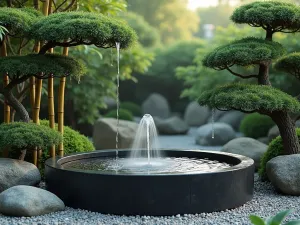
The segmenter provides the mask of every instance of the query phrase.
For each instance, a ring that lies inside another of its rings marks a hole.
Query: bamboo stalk
[[[4,123],[10,123],[10,108],[8,104],[6,102],[4,98]],[[6,40],[4,39],[2,44],[1,51],[1,57],[6,57],[7,55]],[[8,85],[9,83],[9,78],[7,74],[4,74],[3,77],[3,85],[4,87]],[[9,151],[8,149],[4,149],[2,155],[5,159],[6,158],[9,156]]]
[[[34,106],[33,117],[33,122],[37,124],[40,124],[39,117],[40,111],[41,95],[43,82],[42,79],[36,79],[36,89]],[[48,16],[49,4],[49,0],[44,0],[42,8],[42,11],[45,16]],[[33,153],[33,164],[37,166],[38,159],[38,155],[41,155],[41,151],[36,149],[35,149]]]
[[[48,78],[48,110],[49,124],[50,128],[55,129],[55,117],[54,100],[54,79],[55,78],[52,77]],[[55,145],[54,145],[50,147],[50,156],[53,157],[56,155],[55,152]],[[50,49],[49,53],[53,53],[53,49]]]
[[[35,116],[34,118],[35,108],[35,104],[36,88],[36,80],[34,76],[33,76],[31,77],[30,78],[30,100],[32,112],[32,117],[34,120]],[[40,42],[36,41],[34,48],[34,50],[37,54],[39,52],[40,48]]]
[[[64,107],[65,89],[66,77],[61,77],[60,80],[59,90],[58,103],[58,130],[63,136],[64,130]],[[64,146],[62,142],[59,146],[58,152],[61,157],[64,155]],[[64,56],[68,56],[68,47],[64,47],[63,50],[63,54]]]
[[[50,128],[55,129],[55,116],[54,97],[54,79],[55,78],[52,77],[48,78],[48,110],[49,124]],[[55,149],[55,145],[54,145],[50,147],[50,155],[51,157],[55,157],[56,154]],[[52,13],[52,0],[50,0],[48,10],[48,15]],[[49,53],[53,53],[53,49],[52,47],[49,51]]]
[[[7,104],[5,100],[4,103],[4,122],[6,123],[10,123],[10,108],[8,104]],[[1,49],[1,57],[5,57],[7,56],[7,52],[6,41],[4,38]],[[8,85],[9,83],[9,78],[7,74],[4,74],[3,77],[3,85],[4,87]]]

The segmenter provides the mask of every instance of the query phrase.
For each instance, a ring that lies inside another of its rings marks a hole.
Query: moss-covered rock
[[[278,138],[273,139],[273,140],[269,145],[268,149],[267,150],[261,159],[260,164],[259,173],[260,177],[264,180],[266,180],[268,179],[266,171],[266,165],[268,161],[280,155],[283,155],[284,152],[282,140],[281,136],[276,137]],[[300,128],[297,128],[296,131],[298,138],[300,144]]]

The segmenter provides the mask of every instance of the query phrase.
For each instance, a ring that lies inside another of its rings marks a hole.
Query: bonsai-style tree
[[[83,65],[74,59],[70,57],[63,56],[51,54],[44,55],[32,54],[24,56],[14,56],[4,57],[0,58],[0,73],[8,76],[10,81],[8,85],[3,88],[0,92],[5,96],[5,98],[9,105],[15,109],[19,115],[22,121],[29,122],[30,118],[28,113],[26,109],[16,98],[13,93],[13,89],[19,84],[24,82],[33,76],[39,79],[46,79],[50,77],[57,77],[73,75],[80,77],[85,71]]]
[[[202,93],[199,98],[199,104],[205,105],[222,110],[238,110],[247,113],[257,112],[271,117],[278,127],[283,140],[284,150],[285,154],[295,154],[300,152],[300,147],[295,129],[295,121],[290,113],[300,113],[300,102],[294,97],[272,87],[269,77],[269,70],[273,60],[277,60],[285,54],[284,48],[278,43],[272,41],[273,34],[276,32],[293,33],[300,30],[300,7],[293,4],[273,1],[267,1],[263,2],[255,2],[240,7],[236,9],[231,17],[232,21],[238,24],[247,24],[254,27],[261,27],[266,31],[266,35],[265,39],[250,37],[235,41],[229,44],[217,48],[206,56],[203,60],[203,65],[218,70],[227,70],[232,74],[243,79],[257,79],[258,84],[231,84],[219,87]],[[286,56],[278,61],[276,68],[284,70],[297,76],[299,69],[299,58],[297,54]],[[232,69],[232,66],[258,67],[258,72],[253,74],[239,74]]]
[[[33,40],[37,43],[41,43],[41,47],[34,50],[38,50],[38,54],[34,55],[7,57],[2,58],[0,62],[1,66],[0,72],[5,75],[5,86],[1,92],[5,97],[5,101],[19,113],[23,121],[28,122],[30,118],[24,106],[13,95],[13,88],[29,79],[33,77],[37,77],[36,97],[32,104],[34,104],[33,121],[38,123],[39,119],[40,98],[42,79],[48,79],[48,96],[51,92],[49,103],[49,117],[50,125],[53,129],[54,127],[53,77],[61,77],[59,91],[58,106],[58,129],[63,134],[64,101],[65,77],[70,74],[78,76],[82,75],[83,71],[83,67],[79,62],[74,59],[56,55],[54,56],[44,54],[56,47],[64,47],[64,55],[67,55],[68,47],[83,45],[94,45],[101,48],[107,48],[116,47],[116,43],[120,44],[121,48],[125,48],[131,45],[136,39],[136,34],[131,28],[121,21],[98,14],[83,12],[64,12],[56,13],[43,17],[37,10],[24,8],[19,9],[0,7],[0,17],[1,25],[7,29],[10,35],[21,36],[25,39],[29,40]],[[51,10],[51,1],[46,0],[43,4],[44,16]],[[59,145],[59,154],[63,156],[63,145]],[[6,44],[5,38],[1,43],[3,49]],[[7,56],[7,53],[2,55]]]
[[[43,149],[47,149],[49,147],[53,145],[58,145],[62,140],[62,136],[59,132],[52,129],[48,127],[40,126],[34,123],[14,122],[15,123],[6,124],[4,123],[0,125],[0,152],[9,148],[11,151],[21,153],[19,160],[24,160],[27,150]]]

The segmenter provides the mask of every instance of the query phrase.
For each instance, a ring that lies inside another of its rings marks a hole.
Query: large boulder
[[[230,141],[225,145],[223,147],[220,151],[246,156],[253,159],[255,163],[255,169],[257,170],[260,164],[260,160],[263,155],[266,151],[268,146],[255,139],[244,137],[239,137],[241,138],[237,138]]]
[[[36,166],[30,163],[23,161],[13,159],[5,158],[0,158],[0,192],[1,192],[11,187],[18,185],[36,185],[40,182],[41,178],[40,172]]]
[[[234,130],[238,131],[240,127],[241,122],[244,117],[245,114],[241,112],[237,111],[231,111],[224,114],[217,120],[216,120],[217,122],[229,124]]]
[[[52,193],[42,189],[34,187],[22,185],[20,185],[8,189],[0,194],[0,213],[5,215],[12,216],[20,216],[18,217],[27,216],[37,216],[58,211],[64,210],[65,206],[61,199]]]
[[[215,123],[212,127],[212,124],[207,124],[202,126],[197,129],[196,138],[196,144],[202,145],[205,146],[220,146],[225,144],[236,137],[235,131],[233,129],[230,125],[223,123]],[[214,129],[214,138],[212,138],[212,129]]]
[[[97,150],[106,149],[115,149],[116,147],[117,120],[113,118],[99,118],[94,125],[93,137],[93,141],[94,145]],[[134,122],[122,120],[119,120],[119,128],[118,147],[121,148],[130,148],[134,140],[136,132],[138,128],[138,124]]]
[[[200,126],[206,123],[210,115],[210,111],[207,107],[201,106],[196,102],[191,102],[187,107],[185,111],[184,118],[185,122],[190,126]]]
[[[270,142],[271,141],[275,138],[280,135],[279,128],[278,129],[277,125],[275,125],[269,130],[268,134],[268,138]],[[298,121],[300,120],[296,121],[296,127],[299,128],[300,128],[300,121]]]
[[[154,120],[158,131],[159,131],[160,134],[185,134],[188,132],[189,128],[188,126],[183,120],[176,116],[174,116],[165,120],[155,118],[157,119]]]
[[[216,121],[220,118],[227,113],[227,111],[223,111],[215,109],[214,116],[214,120]]]
[[[300,154],[295,154],[293,155],[286,155],[278,156],[274,158],[267,162],[266,167],[267,176],[276,189],[285,194],[291,195],[295,195],[300,196]]]
[[[162,118],[168,118],[170,115],[170,108],[166,98],[161,95],[157,93],[153,93],[144,101],[142,105],[142,109],[144,114],[150,114],[150,115]]]

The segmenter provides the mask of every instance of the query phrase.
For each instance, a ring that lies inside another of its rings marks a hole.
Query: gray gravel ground
[[[126,225],[124,224],[137,225],[145,224],[154,225],[246,225],[250,224],[248,218],[249,214],[255,214],[264,217],[268,217],[269,215],[273,215],[277,212],[286,209],[292,209],[296,211],[287,218],[290,220],[300,219],[300,197],[284,196],[277,194],[269,183],[264,183],[259,180],[257,175],[255,175],[255,191],[253,200],[241,207],[231,210],[227,210],[222,212],[208,213],[204,213],[193,215],[179,215],[168,217],[133,216],[126,216],[104,215],[103,214],[90,212],[83,210],[68,208],[64,211],[31,218],[17,218],[1,216],[0,213],[0,224],[3,225]]]

